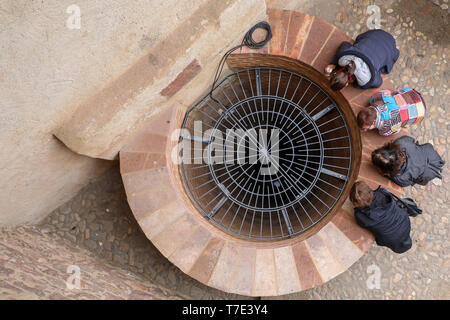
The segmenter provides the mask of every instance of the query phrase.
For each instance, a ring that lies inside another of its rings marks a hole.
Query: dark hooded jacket
[[[355,219],[360,226],[368,229],[373,233],[377,244],[381,246],[385,246],[397,253],[403,253],[410,249],[412,245],[412,241],[410,237],[410,229],[411,229],[409,217],[406,211],[397,206],[396,202],[393,197],[380,186],[374,193],[374,198],[369,206],[361,208],[355,208]]]
[[[419,145],[414,138],[408,136],[404,136],[393,141],[399,143],[400,147],[405,149],[407,157],[407,161],[400,170],[400,174],[396,176],[392,174],[389,177],[392,181],[401,186],[404,187],[416,184],[425,185],[434,178],[442,179],[441,173],[445,162],[430,143]]]
[[[380,87],[382,83],[381,73],[385,74],[390,73],[401,52],[396,47],[396,43],[392,35],[380,29],[370,30],[357,36],[353,45],[346,41],[342,42],[331,64],[337,65],[340,58],[345,55],[353,55],[362,59],[369,67],[371,74],[371,80],[363,86],[358,86],[357,81],[354,82],[354,86],[359,87],[363,89]]]

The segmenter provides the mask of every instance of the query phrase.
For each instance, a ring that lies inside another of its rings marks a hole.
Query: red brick
[[[370,105],[369,103],[370,97],[365,93],[362,94],[358,96],[353,99],[352,98],[352,103],[355,103],[362,107],[366,107]]]
[[[400,186],[391,181],[388,182],[390,183],[386,186],[384,186],[388,191],[397,195],[398,196],[402,196],[404,189]]]
[[[229,244],[225,245],[212,275],[209,281],[209,285],[224,291],[229,292],[232,284],[233,278],[235,271],[235,265],[238,260],[238,247]]]
[[[353,214],[349,215],[343,210],[340,210],[332,220],[332,224],[333,223],[356,245],[360,248],[362,252],[366,252],[374,243],[374,238],[372,234],[367,230],[361,227],[357,224]]]
[[[128,201],[131,208],[135,217],[138,219],[161,208],[162,207],[173,200],[176,195],[175,190],[172,188],[170,183],[158,186],[150,191],[140,193],[134,196],[128,195]]]
[[[142,169],[144,170],[151,169],[159,168],[167,166],[165,154],[158,153],[156,154],[148,154],[148,156],[146,160]]]
[[[268,49],[269,45],[267,42],[266,44],[263,48],[259,49],[251,49],[246,46],[243,47],[233,52],[233,54],[250,53],[255,53],[264,54],[268,52]],[[254,32],[252,36],[254,41],[256,42],[260,42],[264,40],[267,36],[267,31],[263,29],[259,28],[254,31]]]
[[[122,179],[127,193],[131,195],[135,193],[147,190],[154,188],[159,185],[167,183],[169,177],[167,168],[157,168],[159,169],[145,170],[139,171],[126,174],[122,174]]]
[[[382,146],[386,143],[389,142],[395,138],[391,136],[383,136],[378,133],[378,130],[371,130],[366,132],[362,132],[361,136],[364,148],[370,150],[370,153],[374,150]]]
[[[212,238],[207,245],[205,249],[197,260],[188,274],[192,277],[205,284],[207,284],[214,270],[216,264],[218,260],[222,249],[225,243],[223,240],[216,238]]]
[[[145,153],[126,152],[120,151],[120,170],[122,174],[138,171],[143,169],[145,162],[147,158],[147,154]]]
[[[366,182],[373,190],[377,189],[380,185],[385,189],[390,192],[395,194],[400,197],[403,193],[403,188],[397,185],[389,180],[384,184],[380,184],[379,181],[375,181],[365,177],[360,176],[358,179],[359,180]]]
[[[349,216],[353,216],[354,208],[352,203],[348,197],[347,198],[344,202],[342,206],[342,210],[344,210]]]
[[[135,137],[132,141],[122,148],[122,151],[134,152],[157,153],[165,153],[167,140],[167,137],[156,134],[149,132],[143,132]]]
[[[376,93],[384,89],[380,88],[382,87],[378,88],[375,88],[365,89],[363,92],[362,96],[358,96],[358,97],[352,100],[352,102],[355,101],[359,104],[363,106],[368,106],[369,104],[370,97]],[[364,98],[362,97],[363,95],[364,97]]]
[[[137,220],[141,228],[149,240],[151,239],[175,221],[182,216],[186,214],[186,209],[182,203],[177,200],[164,204],[164,206],[152,213],[143,216],[138,218]]]
[[[351,85],[349,85],[340,91],[348,101],[350,101],[363,93],[363,90],[355,87]]]
[[[252,292],[254,277],[256,250],[257,249],[252,248],[237,246],[237,258],[233,277],[233,281],[231,285],[231,291],[234,293],[250,296]]]
[[[358,181],[363,181],[367,184],[368,184],[371,189],[374,190],[376,189],[381,185],[377,182],[364,177],[358,177]]]
[[[195,77],[201,71],[201,67],[196,59],[195,59],[175,78],[176,79],[160,92],[161,95],[167,97],[171,97],[175,94],[185,85]]]
[[[180,218],[164,229],[152,239],[152,242],[165,257],[169,257],[172,253],[185,243],[188,238],[194,233],[199,226],[196,220],[188,213],[184,215]]]
[[[371,155],[372,151],[373,151],[379,147],[383,146],[383,144],[390,141],[390,140],[385,137],[378,134],[376,130],[370,130],[372,131],[361,132],[361,136],[363,147],[363,155],[367,155],[368,157],[368,162],[371,158]]]
[[[309,15],[294,11],[293,11],[288,29],[288,33],[287,37],[285,50],[284,54],[294,59],[298,59],[301,53],[304,43],[308,36],[309,31],[313,20],[313,17]]]
[[[340,91],[345,96],[347,100],[352,102],[355,101],[362,106],[366,105],[370,97],[370,96],[379,91],[383,89],[379,88],[363,89],[356,88],[352,85],[350,85]]]
[[[192,267],[204,249],[211,237],[211,234],[205,228],[201,226],[191,235],[187,241],[170,256],[167,258],[173,263],[184,272],[188,272]]]
[[[250,53],[255,54],[267,54],[269,49],[268,50],[269,45],[267,43],[263,48],[259,49],[251,49],[245,46],[240,49],[237,50],[231,55],[242,54]]]
[[[303,290],[309,289],[317,286],[322,284],[323,281],[310,255],[310,253],[304,242],[300,242],[292,246],[292,249],[297,268],[297,270],[302,289]]]
[[[389,180],[381,175],[377,170],[377,169],[371,162],[363,160],[364,161],[361,161],[360,171],[358,177],[361,177],[366,178],[375,182],[383,186],[388,184]]]
[[[269,23],[271,27],[273,36],[269,43],[269,53],[275,55],[284,55],[284,51],[286,43],[287,35],[287,30],[289,25],[289,21],[291,16],[291,11],[275,9],[268,9],[268,13]]]
[[[337,50],[342,42],[345,41],[353,43],[352,39],[347,36],[341,31],[335,28],[334,28],[331,36],[325,44],[319,54],[312,63],[313,67],[320,72],[323,73],[326,66],[330,64],[335,55]]]
[[[355,116],[355,118],[358,114],[363,108],[363,107],[357,104],[353,103],[350,104],[350,105]]]
[[[322,239],[316,234],[306,240],[306,244],[309,250],[311,257],[314,262],[319,273],[324,281],[328,281],[336,276],[345,270],[345,268],[341,262],[336,259]]]
[[[400,88],[395,88],[392,82],[387,75],[382,74],[383,82],[379,90],[389,90],[394,91]]]
[[[178,105],[173,111],[171,121],[171,130],[179,129],[182,127],[182,123],[183,123],[186,111],[181,105]]]
[[[321,237],[335,257],[336,256],[346,269],[350,267],[354,263],[363,255],[363,252],[349,239],[332,223],[329,223],[321,229],[317,234]]]
[[[275,248],[274,251],[276,270],[278,293],[280,295],[287,294],[295,292],[301,291],[301,287],[299,279],[296,265],[291,246],[284,246],[286,247]]]
[[[330,35],[334,27],[326,22],[322,20],[315,17],[313,22],[307,39],[301,54],[300,60],[305,63],[310,65],[317,55]]]
[[[158,114],[149,122],[144,130],[153,133],[164,136],[168,136],[170,133],[170,131],[172,115],[174,111],[177,107],[177,105],[176,104],[162,111]]]
[[[271,296],[278,295],[277,291],[276,278],[276,274],[274,256],[274,249],[256,249],[255,272],[255,279],[253,293],[254,296]]]

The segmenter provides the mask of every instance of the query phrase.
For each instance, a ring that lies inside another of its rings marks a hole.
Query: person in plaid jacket
[[[360,111],[357,117],[357,121],[360,128],[364,131],[374,129],[378,129],[379,135],[388,136],[398,133],[404,127],[421,122],[425,115],[426,109],[426,105],[420,93],[413,89],[404,88],[396,91],[386,90],[380,91],[374,94],[369,100],[370,106]]]

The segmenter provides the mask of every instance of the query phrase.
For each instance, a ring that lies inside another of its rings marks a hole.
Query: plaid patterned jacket
[[[371,107],[375,109],[377,113],[377,118],[375,122],[375,127],[379,130],[379,134],[386,136],[398,133],[402,128],[414,123],[419,123],[424,118],[426,110],[425,102],[420,93],[415,90],[407,88],[403,88],[393,92],[389,90],[383,90],[372,95],[369,102]]]

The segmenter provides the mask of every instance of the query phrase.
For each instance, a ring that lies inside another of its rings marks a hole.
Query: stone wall
[[[70,242],[55,235],[44,235],[32,227],[20,227],[16,229],[5,228],[0,231],[0,299],[101,299],[184,299],[188,298],[173,292],[125,270],[104,262],[88,251],[73,246]],[[76,273],[79,269],[79,286],[77,288]]]
[[[205,92],[212,78],[218,61],[223,52],[240,41],[246,30],[256,22],[265,18],[265,0],[138,0],[131,2],[127,0],[28,1],[24,0],[5,0],[0,3],[0,41],[2,48],[0,60],[0,141],[2,148],[0,155],[0,227],[37,222],[49,212],[72,197],[91,178],[99,174],[110,165],[107,161],[93,159],[80,155],[113,160],[124,142],[157,113],[177,102],[187,106]],[[76,13],[73,8],[80,8],[79,30],[73,17]]]
[[[257,22],[266,18],[266,8],[264,0],[226,0],[180,1],[173,0],[164,2],[172,3],[172,10],[153,7],[153,15],[158,18],[179,10],[180,4],[192,3],[183,10],[183,14],[187,16],[176,23],[169,23],[165,35],[158,37],[151,28],[144,37],[153,38],[141,52],[141,56],[132,62],[124,72],[117,74],[99,91],[79,103],[74,113],[55,131],[55,135],[75,152],[97,158],[112,159],[116,157],[120,149],[131,135],[135,134],[144,124],[158,113],[174,104],[179,104],[187,107],[209,88],[219,61],[224,52],[241,41],[246,31]],[[161,1],[150,1],[155,4]]]

